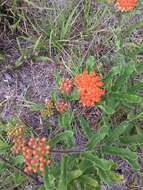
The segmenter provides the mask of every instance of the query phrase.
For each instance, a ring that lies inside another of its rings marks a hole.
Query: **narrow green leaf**
[[[23,159],[23,155],[18,155],[12,158],[12,162],[16,165],[22,165],[24,161]]]
[[[128,37],[128,35],[130,32],[143,25],[143,18],[140,19],[132,24],[131,25],[130,24],[128,28],[127,26],[127,29],[125,33],[125,36]]]
[[[130,149],[126,148],[122,148],[110,146],[106,146],[102,147],[102,150],[103,152],[111,154],[116,155],[122,158],[123,159],[127,160],[128,162],[131,166],[131,167],[137,171],[141,168],[140,167],[138,163],[137,162],[137,157],[136,153],[132,152]]]
[[[33,47],[33,52],[34,54],[41,40],[42,36],[41,34],[38,39],[36,41],[34,46]]]
[[[88,159],[93,162],[92,168],[95,168],[97,171],[97,173],[101,180],[110,186],[114,183],[116,182],[114,181],[118,182],[115,180],[119,179],[118,180],[121,178],[115,178],[115,176],[113,177],[114,172],[112,172],[112,168],[115,167],[115,163],[111,160],[107,160],[99,158],[97,155],[90,153],[83,153],[83,156],[87,159]]]
[[[111,85],[113,81],[113,76],[118,75],[120,73],[121,67],[119,66],[116,66],[112,67],[112,68],[103,80],[103,81],[105,85],[104,86],[108,88],[108,90]]]
[[[135,84],[131,86],[129,86],[128,90],[131,92],[138,90],[143,89],[143,81],[140,81]]]
[[[93,133],[89,127],[88,122],[81,116],[79,120],[80,122],[80,124],[87,138],[90,139],[92,137]]]
[[[44,174],[43,178],[44,180],[44,184],[45,190],[54,190],[54,186],[52,185],[53,183],[52,179],[53,181],[51,174],[50,176],[50,171],[48,170],[50,170],[46,164],[45,163],[44,170]]]
[[[80,170],[84,173],[87,169],[91,168],[92,170],[93,166],[93,162],[91,160],[87,159],[83,159],[79,164],[79,166]]]
[[[142,103],[143,99],[143,97],[139,95],[130,93],[111,93],[115,95],[116,95],[116,99],[119,101],[120,100],[124,102],[131,103],[138,103],[138,104]]]
[[[125,63],[127,64],[122,64],[122,70],[121,70],[119,78],[117,79],[113,87],[111,88],[115,91],[122,89],[123,89],[123,88],[127,83],[127,81],[130,76],[135,70],[135,66],[132,62],[132,64],[129,64]]]
[[[58,189],[59,190],[67,190],[67,157],[66,159],[65,155],[62,155],[61,162],[61,172],[59,180]]]
[[[58,134],[53,138],[47,142],[50,143],[48,144],[54,145],[63,140],[66,140],[68,138],[72,138],[73,134],[73,132],[68,130],[66,130],[66,131]]]
[[[30,111],[39,111],[43,109],[44,107],[44,105],[39,103],[35,103],[33,102],[30,106]]]
[[[68,178],[67,176],[68,180],[67,178],[68,183],[70,183],[74,180],[76,179],[84,173],[79,169],[75,169],[77,170],[70,171],[68,174]]]
[[[71,125],[72,119],[72,113],[70,112],[65,112],[59,116],[59,122],[61,123],[59,123],[61,127],[63,127],[67,129],[69,129],[67,128]]]
[[[143,112],[139,113],[140,114],[135,114],[132,112],[131,111],[128,115],[128,119],[131,121],[143,119]]]
[[[13,172],[11,175],[14,182],[17,186],[18,186],[23,183],[24,180],[26,179],[25,176],[21,175],[21,173],[17,172]]]
[[[105,137],[108,133],[109,129],[109,126],[105,125],[103,126],[97,130],[96,134],[95,135],[91,135],[93,136],[89,139],[89,142],[86,147],[86,148],[91,149],[96,146],[97,142],[98,143],[105,138]]]
[[[86,62],[86,71],[89,72],[93,69],[93,67],[95,64],[95,60],[94,56],[89,56]]]
[[[106,139],[106,142],[109,144],[111,144],[113,141],[118,139],[120,135],[124,133],[129,127],[129,125],[130,127],[129,122],[125,121],[126,122],[123,122],[112,131],[111,132]]]
[[[99,185],[97,180],[93,178],[86,175],[81,175],[83,176],[80,176],[79,180],[83,183],[93,187],[98,187],[98,185]]]
[[[70,101],[79,100],[79,95],[77,89],[74,88],[71,93],[71,95],[66,98]]]
[[[130,136],[120,137],[120,139],[121,143],[129,145],[132,144],[136,144],[143,143],[143,134],[137,134],[139,135],[134,135]]]
[[[114,114],[116,111],[116,109],[119,104],[119,102],[115,99],[117,98],[113,98],[115,97],[111,94],[109,94],[108,99],[107,105],[101,106],[103,105],[99,105],[100,108],[107,114]]]
[[[114,166],[114,162],[111,160],[107,160],[99,158],[98,156],[89,152],[87,153],[88,152],[84,153],[83,152],[83,156],[87,159],[93,162],[96,167],[103,170],[112,170],[110,169]]]
[[[6,152],[9,148],[9,147],[8,143],[4,142],[5,141],[0,140],[0,152],[3,153],[1,152]]]

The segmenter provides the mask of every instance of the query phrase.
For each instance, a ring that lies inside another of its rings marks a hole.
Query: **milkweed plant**
[[[137,43],[133,43],[129,38],[129,34],[143,25],[143,18],[138,21],[126,25],[126,27],[121,26],[119,35],[113,34],[114,42],[114,46],[118,47],[118,51],[113,51],[110,59],[111,67],[105,72],[107,55],[105,55],[105,59],[100,61],[105,63],[99,68],[96,58],[92,53],[85,56],[83,62],[77,62],[74,71],[65,77],[60,76],[56,86],[47,96],[43,102],[32,102],[28,108],[32,112],[36,112],[41,118],[47,129],[45,133],[36,133],[19,119],[15,118],[11,118],[5,123],[1,123],[0,154],[0,171],[5,172],[9,167],[13,172],[9,179],[13,179],[17,186],[21,184],[30,184],[34,190],[92,190],[101,190],[103,185],[111,187],[115,184],[125,184],[125,177],[122,173],[118,172],[119,165],[119,161],[124,161],[129,168],[139,176],[143,175],[140,163],[142,150],[143,136],[142,124],[143,118],[143,96],[142,92],[143,86],[143,81],[139,78],[143,73],[143,60],[141,56],[143,44]],[[142,3],[136,0],[117,0],[103,2],[106,7],[112,9],[112,13],[118,16],[122,25],[127,17],[137,10]],[[55,123],[52,125],[48,123],[50,117],[54,118]]]

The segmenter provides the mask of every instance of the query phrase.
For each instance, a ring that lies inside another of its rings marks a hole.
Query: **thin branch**
[[[34,183],[38,185],[42,184],[43,183],[39,181],[37,177],[33,177],[32,175],[28,174],[18,167],[17,166],[13,166],[9,161],[2,156],[0,154],[0,161],[1,159],[4,163],[5,161],[5,163],[8,167],[13,169],[19,172],[25,176],[31,179]]]

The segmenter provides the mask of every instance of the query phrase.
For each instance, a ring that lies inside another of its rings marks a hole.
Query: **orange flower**
[[[69,105],[65,102],[63,101],[59,101],[55,103],[56,110],[61,113],[63,113],[67,107]]]
[[[24,129],[22,125],[18,123],[17,123],[15,127],[13,128],[9,128],[6,130],[7,134],[8,137],[13,140],[14,139],[15,139],[20,136],[21,138],[24,134]]]
[[[44,105],[43,109],[41,109],[40,113],[41,111],[41,116],[44,118],[48,117],[52,115],[52,109],[54,105],[53,104],[52,100],[51,100],[47,98],[46,98],[44,103],[46,104]]]
[[[27,143],[22,149],[22,153],[23,153],[25,165],[24,171],[28,173],[29,172],[37,173],[38,171],[43,172],[44,168],[44,163],[49,164],[52,162],[48,159],[47,158],[47,154],[49,154],[50,150],[50,146],[48,145],[46,145],[46,137],[36,138],[32,137],[34,138],[30,138]]]
[[[11,150],[13,154],[17,154],[20,153],[25,144],[25,142],[24,138],[20,136],[20,137],[15,138],[17,139],[13,139],[12,143],[13,141],[13,147],[12,145]]]
[[[78,92],[80,97],[80,102],[85,106],[90,106],[94,104],[94,103],[99,101],[102,94],[104,94],[104,91],[101,89],[99,88],[103,86],[103,83],[99,80],[101,80],[100,76],[95,74],[94,71],[90,71],[89,75],[86,71],[82,71],[84,72],[81,74],[76,75],[74,79],[74,82],[77,88],[78,88]]]
[[[136,2],[138,1],[134,0],[117,0],[115,4],[118,10],[123,11],[129,11],[133,9],[136,5]]]
[[[62,94],[69,95],[70,92],[72,87],[72,81],[68,79],[64,79],[62,80],[61,80],[59,89]]]

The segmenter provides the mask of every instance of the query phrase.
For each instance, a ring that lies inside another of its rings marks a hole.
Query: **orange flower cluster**
[[[25,141],[23,137],[20,136],[15,139],[13,139],[13,143],[14,143],[12,147],[11,146],[11,150],[13,154],[17,154],[21,152],[25,144]]]
[[[22,149],[25,143],[25,141],[23,137],[24,133],[24,129],[22,125],[18,123],[14,128],[8,128],[7,130],[7,134],[8,136],[11,140],[13,144],[12,148],[11,149],[12,153],[16,153],[15,154],[19,153]]]
[[[100,76],[95,74],[94,71],[90,71],[89,75],[86,71],[82,71],[84,72],[81,74],[76,75],[74,79],[74,82],[77,88],[78,88],[78,92],[80,97],[80,102],[85,106],[90,106],[94,104],[94,103],[99,101],[101,96],[102,94],[103,96],[104,92],[100,87],[104,86],[103,85],[103,83],[99,80],[101,80]]]
[[[135,0],[117,0],[115,4],[118,10],[123,11],[121,12],[125,11],[129,11],[133,9],[136,5],[137,1]]]
[[[46,139],[45,137],[35,138],[33,137],[28,140],[27,145],[24,146],[22,150],[24,158],[25,166],[24,172],[25,171],[27,173],[31,172],[35,173],[39,171],[42,172],[44,171],[44,164],[49,164],[52,162],[48,159],[47,158],[47,154],[49,154],[50,148],[50,146],[45,144],[46,143]]]
[[[9,128],[5,131],[7,131],[7,135],[10,139],[14,139],[20,136],[23,136],[24,132],[24,129],[22,125],[20,124],[16,124],[16,126],[12,128]]]
[[[61,113],[63,113],[66,109],[68,105],[66,102],[62,101],[57,101],[55,104],[56,110]]]
[[[54,105],[53,104],[52,100],[51,100],[47,98],[45,100],[45,105],[43,109],[41,111],[41,116],[45,118],[45,117],[49,117],[52,113],[52,109]]]
[[[68,79],[64,79],[62,80],[61,80],[59,89],[62,94],[69,95],[69,94],[71,91],[73,82],[71,82],[73,81]]]

